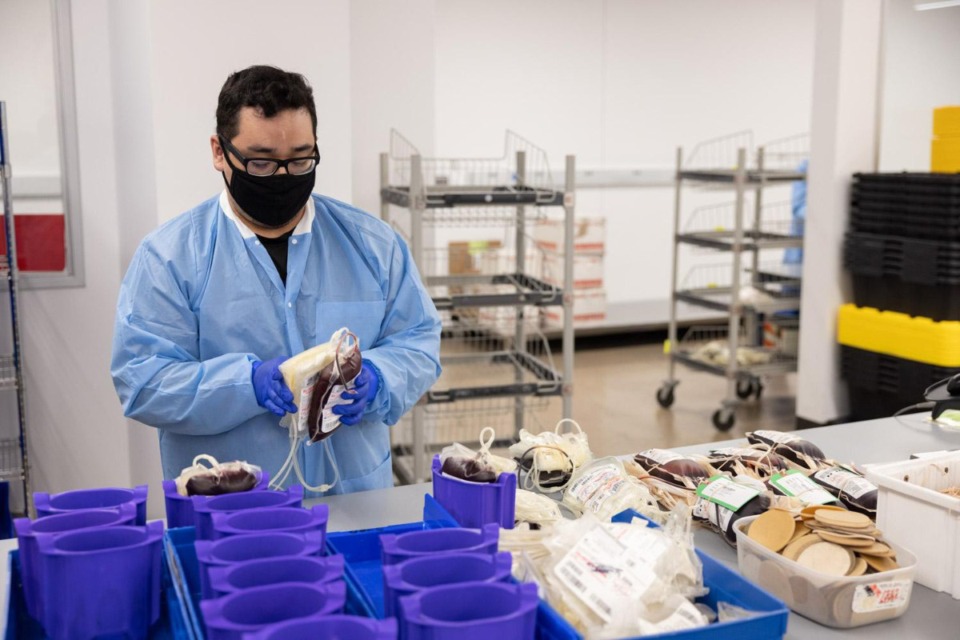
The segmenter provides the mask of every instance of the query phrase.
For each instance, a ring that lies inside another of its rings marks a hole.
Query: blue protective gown
[[[360,424],[341,427],[328,439],[341,476],[331,493],[344,493],[392,486],[389,428],[418,401],[439,376],[440,319],[404,243],[387,224],[347,204],[314,193],[303,218],[290,239],[286,287],[258,238],[236,219],[224,193],[161,226],[142,241],[122,282],[115,323],[111,373],[126,416],[158,429],[164,478],[175,478],[198,454],[207,453],[222,461],[246,460],[275,475],[288,455],[290,443],[287,430],[278,426],[279,419],[257,404],[251,382],[251,362],[292,355],[328,340],[335,330],[345,325],[359,337],[363,357],[373,362],[381,377],[381,388]],[[300,448],[300,463],[307,482],[315,486],[333,481],[332,470],[320,444]]]

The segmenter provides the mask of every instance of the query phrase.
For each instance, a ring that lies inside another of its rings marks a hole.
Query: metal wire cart
[[[381,154],[381,216],[403,235],[443,321],[441,349],[442,375],[436,384],[391,432],[394,470],[399,481],[407,483],[429,479],[428,457],[453,441],[471,444],[485,425],[495,428],[498,446],[512,441],[528,419],[547,409],[551,398],[561,398],[563,418],[572,416],[573,330],[572,291],[575,157],[567,156],[563,189],[553,184],[545,152],[512,132],[507,132],[504,156],[491,159],[447,159],[423,157],[414,145],[393,130],[389,153]],[[532,242],[529,226],[551,215],[562,213],[565,229],[563,288],[550,285],[538,277],[544,254]],[[540,308],[561,305],[564,310],[561,370],[540,327]]]
[[[21,483],[24,513],[30,513],[29,500],[30,494],[29,469],[25,436],[25,407],[18,290],[19,281],[16,254],[16,244],[11,186],[12,178],[7,136],[6,104],[0,100],[0,187],[3,193],[3,226],[5,233],[5,255],[0,256],[0,279],[6,280],[10,318],[9,327],[2,330],[4,346],[0,348],[8,354],[0,356],[0,395],[15,402],[15,409],[4,410],[5,419],[0,428],[0,481],[17,481]]]
[[[765,202],[764,190],[805,179],[805,172],[798,168],[808,154],[808,139],[805,134],[771,142],[757,148],[754,167],[747,164],[752,144],[752,133],[743,132],[699,143],[684,163],[682,147],[677,149],[675,193],[671,307],[668,339],[664,349],[669,355],[669,373],[656,395],[659,405],[667,409],[675,402],[676,363],[727,378],[727,394],[711,419],[718,430],[727,431],[734,426],[736,408],[741,400],[761,397],[763,376],[784,374],[796,371],[796,353],[779,345],[765,344],[761,329],[763,322],[794,330],[799,329],[800,265],[768,260],[767,256],[779,251],[802,248],[802,228],[792,219],[790,202]],[[728,315],[726,326],[693,326],[678,340],[677,310],[679,302],[714,310]],[[678,268],[682,246],[726,258],[722,263],[694,265],[680,281]],[[687,186],[699,188],[698,199],[718,193],[726,200],[693,208],[681,229],[682,197]]]

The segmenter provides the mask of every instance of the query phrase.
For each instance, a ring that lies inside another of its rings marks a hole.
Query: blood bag
[[[200,495],[211,496],[248,491],[256,486],[261,480],[261,468],[242,461],[219,463],[213,456],[202,454],[195,457],[191,466],[182,470],[176,481],[177,490],[180,495],[187,496]],[[202,465],[201,461],[206,462],[208,466]]]

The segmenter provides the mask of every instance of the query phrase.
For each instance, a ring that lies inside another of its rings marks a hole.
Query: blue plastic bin
[[[38,517],[44,517],[60,513],[79,510],[113,508],[125,503],[131,502],[135,504],[137,511],[136,525],[142,526],[146,524],[146,503],[148,491],[148,485],[140,485],[132,489],[126,488],[104,488],[75,490],[52,495],[45,492],[34,492],[34,502]]]
[[[197,540],[193,546],[197,557],[200,589],[201,597],[206,599],[214,596],[209,580],[208,569],[215,566],[223,566],[254,559],[296,556],[321,556],[324,548],[324,537],[321,531],[303,533],[271,532],[253,535],[233,536],[215,541]]]
[[[258,559],[220,567],[210,567],[208,573],[211,588],[215,598],[253,587],[284,583],[301,583],[317,585],[343,579],[344,569],[344,561],[342,555],[323,557],[306,557],[300,556],[277,558]]]
[[[330,615],[288,621],[269,626],[258,632],[245,635],[246,640],[396,640],[398,633],[397,621],[393,618],[379,620],[347,615]]]
[[[322,585],[281,584],[256,587],[213,600],[205,600],[200,603],[206,626],[208,640],[242,640],[244,634],[258,631],[266,627],[283,621],[311,616],[328,615],[342,610],[346,596],[346,587],[342,580]]]
[[[271,532],[305,533],[311,531],[318,531],[325,535],[327,522],[329,518],[329,507],[325,504],[318,504],[308,510],[284,507],[251,509],[229,513],[216,513],[212,514],[213,524],[213,540],[232,536]]]
[[[397,616],[399,609],[397,605],[397,599],[431,587],[469,582],[508,582],[511,578],[512,556],[506,551],[494,555],[470,553],[455,553],[414,558],[398,564],[383,567],[384,585],[384,610],[386,616]]]
[[[277,508],[283,507],[294,508],[301,508],[304,494],[303,486],[295,485],[283,491],[257,491],[229,494],[214,497],[192,496],[191,501],[195,520],[183,526],[194,525],[198,528],[196,534],[198,540],[209,540],[214,538],[213,519],[213,514],[230,514],[248,509]]]
[[[168,528],[177,528],[195,525],[192,496],[183,496],[178,493],[175,480],[162,480],[162,486],[164,495],[166,519]],[[251,491],[260,491],[269,489],[270,475],[266,472],[262,472],[260,481]],[[206,499],[218,496],[195,496]]]
[[[468,552],[494,554],[498,551],[499,525],[489,524],[480,529],[453,528],[417,531],[399,534],[386,534],[380,536],[382,552],[382,565],[396,564],[410,558],[443,553]]]
[[[43,607],[38,570],[38,546],[36,540],[37,535],[53,535],[77,530],[134,524],[136,517],[136,506],[131,503],[123,503],[118,508],[75,511],[50,516],[32,521],[27,518],[19,518],[14,521],[20,555],[20,570],[22,575],[24,596],[28,612],[34,619],[41,620]]]
[[[118,526],[37,536],[38,566],[42,584],[41,598],[49,605],[44,607],[42,625],[52,639],[84,639],[113,635],[139,638],[146,637],[149,627],[158,620],[160,612],[161,544],[164,524],[156,521],[144,527]]]
[[[400,598],[400,606],[403,612],[402,633],[407,640],[535,640],[537,609],[539,601],[535,584],[469,583],[434,587]]]
[[[470,482],[440,473],[442,466],[439,455],[435,455],[432,464],[432,482],[434,498],[464,527],[479,528],[486,524],[494,523],[505,529],[513,529],[515,521],[515,508],[517,485],[516,473],[501,473],[495,483],[484,483]]]

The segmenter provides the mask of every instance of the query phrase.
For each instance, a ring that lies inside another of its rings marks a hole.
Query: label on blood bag
[[[683,459],[683,457],[671,451],[660,449],[650,449],[639,453],[638,456],[650,459],[662,466],[674,461]]]
[[[858,499],[862,496],[872,491],[877,491],[877,486],[860,476],[844,469],[838,468],[828,468],[815,473],[814,478],[827,485],[849,496],[854,499]]]
[[[698,496],[736,512],[745,504],[761,493],[758,489],[737,483],[724,476],[717,475],[699,485],[696,492]]]
[[[787,444],[801,439],[783,432],[766,430],[753,431],[753,435],[766,440],[779,444]]]
[[[818,485],[812,480],[797,470],[790,470],[783,474],[774,474],[768,482],[786,496],[798,498],[803,504],[825,504],[838,501],[836,497]]]
[[[611,485],[622,477],[621,469],[616,465],[610,463],[592,468],[575,480],[567,490],[567,495],[573,497],[581,504],[585,504],[600,490]]]
[[[641,598],[657,579],[652,566],[644,557],[643,547],[638,550],[633,548],[634,539],[624,537],[625,533],[617,530],[630,528],[622,525],[608,529],[599,525],[582,537],[554,568],[554,574],[572,593],[600,617],[605,623],[610,620],[614,611],[626,600]]]
[[[331,432],[341,425],[340,416],[332,411],[333,407],[354,402],[352,399],[342,399],[342,393],[347,389],[342,385],[334,385],[331,390],[326,403],[322,411],[321,428],[321,433],[326,434]]]
[[[698,519],[707,521],[713,524],[721,531],[726,532],[729,524],[734,514],[734,512],[727,508],[703,498],[698,498],[696,503],[693,508],[693,516]]]

